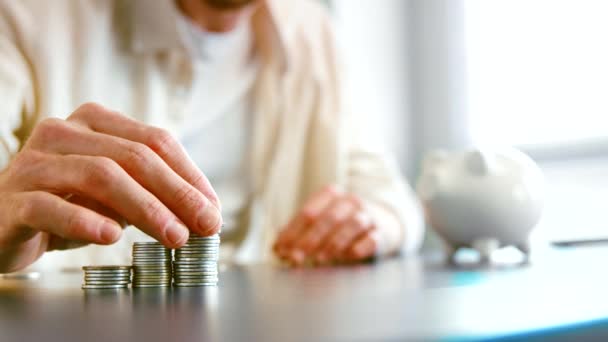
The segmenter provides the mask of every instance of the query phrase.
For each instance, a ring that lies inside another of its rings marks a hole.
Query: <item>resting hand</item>
[[[376,255],[381,237],[381,231],[374,221],[369,210],[356,195],[344,193],[330,186],[315,194],[304,206],[301,210],[281,232],[274,246],[275,253],[282,259],[294,265],[301,265],[308,261],[318,264],[355,262],[365,260]]]

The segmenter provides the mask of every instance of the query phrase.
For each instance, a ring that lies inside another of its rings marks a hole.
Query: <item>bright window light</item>
[[[472,137],[475,143],[489,145],[559,145],[608,137],[608,0],[465,0],[465,12],[469,118]]]

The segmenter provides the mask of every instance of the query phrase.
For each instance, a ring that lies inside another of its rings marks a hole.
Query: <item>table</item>
[[[82,278],[80,273],[43,274],[37,281],[0,279],[0,341],[294,341],[355,340],[369,341],[388,340],[479,340],[490,338],[540,340],[550,336],[554,339],[608,337],[608,278],[605,265],[608,258],[608,247],[595,247],[550,249],[528,266],[503,265],[478,269],[471,267],[451,268],[435,257],[401,258],[352,267],[309,269],[287,269],[269,265],[231,266],[220,273],[220,284],[217,288],[158,290],[154,289],[88,293],[80,289]]]

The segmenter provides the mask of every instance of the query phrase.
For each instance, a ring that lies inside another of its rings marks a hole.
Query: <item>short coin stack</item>
[[[119,289],[128,288],[128,286],[131,282],[131,266],[84,266],[83,269],[85,274],[82,288],[86,290],[107,289]]]
[[[218,282],[218,269],[217,265],[219,257],[219,251],[220,239],[218,234],[207,237],[201,237],[191,232],[188,242],[181,248],[175,250],[175,258],[173,265],[174,286],[179,287],[188,287],[215,286]]]
[[[133,288],[167,287],[171,286],[172,277],[171,266],[172,257],[171,250],[165,247],[161,244],[157,242],[134,242],[132,253],[133,261]]]

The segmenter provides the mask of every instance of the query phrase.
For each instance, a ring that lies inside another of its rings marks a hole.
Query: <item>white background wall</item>
[[[415,179],[419,162],[425,151],[434,148],[461,148],[469,145],[471,140],[468,130],[464,29],[462,12],[467,0],[332,0],[338,31],[345,55],[346,66],[360,95],[356,96],[357,101],[364,100],[364,107],[373,119],[370,131],[381,138],[384,144],[398,156],[404,172],[412,183]],[[605,224],[605,205],[608,201],[608,157],[605,153],[588,158],[573,158],[566,148],[552,151],[550,160],[541,157],[540,163],[547,180],[547,203],[539,233],[543,239],[567,239],[597,236],[598,232],[608,234],[608,224]]]
[[[355,110],[364,110],[368,116],[371,134],[379,138],[386,148],[396,154],[404,171],[409,174],[413,167],[412,138],[411,108],[409,82],[410,78],[409,65],[409,28],[408,17],[410,1],[404,0],[332,0],[332,7],[336,20],[337,35],[342,48],[345,71],[349,76],[349,85],[353,87],[353,104],[357,104]]]

